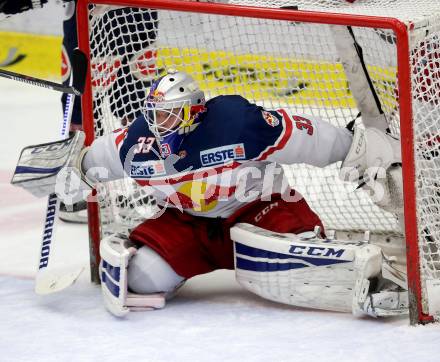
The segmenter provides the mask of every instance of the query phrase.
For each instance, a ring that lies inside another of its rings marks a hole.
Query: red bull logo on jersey
[[[169,195],[167,199],[168,203],[179,209],[191,209],[197,212],[208,212],[212,210],[217,206],[219,201],[226,200],[233,195],[236,189],[236,186],[224,186],[211,184],[201,181],[192,181],[183,183],[174,193]]]
[[[130,169],[130,177],[137,179],[145,179],[153,177],[161,176],[166,175],[166,171],[164,166],[164,162],[161,160],[156,161],[134,162],[131,162]]]
[[[203,166],[210,166],[224,163],[231,160],[246,160],[245,149],[243,143],[239,143],[241,144],[236,144],[219,147],[210,149],[200,152],[200,159]]]

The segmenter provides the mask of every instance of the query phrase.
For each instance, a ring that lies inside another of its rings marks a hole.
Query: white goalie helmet
[[[204,109],[205,100],[204,93],[192,77],[184,72],[169,70],[167,74],[154,82],[151,87],[145,103],[144,112],[144,116],[151,131],[161,145],[161,150],[164,156],[174,152],[179,147],[183,137],[183,132],[178,131],[190,126],[194,123],[195,116]]]

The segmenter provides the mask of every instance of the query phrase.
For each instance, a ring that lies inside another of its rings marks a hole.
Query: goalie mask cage
[[[356,185],[341,182],[338,178],[339,163],[322,169],[301,165],[285,167],[293,187],[301,193],[321,218],[327,230],[335,230],[338,235],[359,240],[367,229],[378,240],[406,240],[411,324],[437,320],[440,309],[440,127],[438,103],[440,92],[440,5],[428,0],[377,0],[361,1],[351,4],[343,0],[299,0],[294,3],[300,9],[277,9],[289,1],[232,1],[253,6],[164,0],[98,1],[78,0],[78,24],[80,48],[91,58],[85,93],[82,98],[84,127],[87,137],[87,143],[124,125],[140,113],[150,82],[170,68],[187,71],[197,80],[208,98],[223,94],[239,94],[268,108],[287,107],[301,114],[314,114],[342,128],[358,114],[328,25],[351,26],[356,39],[362,48],[365,63],[392,133],[401,137],[404,187],[404,233],[395,216],[376,207],[363,190],[354,190]],[[99,185],[95,193],[98,202],[89,202],[89,226],[92,250],[92,272],[96,270],[99,256],[97,252],[100,238],[114,232],[127,232],[150,215],[156,204],[146,190],[139,188],[129,179]]]

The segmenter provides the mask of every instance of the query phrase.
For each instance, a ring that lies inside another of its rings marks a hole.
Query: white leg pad
[[[102,259],[100,267],[101,286],[103,295],[104,303],[109,312],[118,317],[123,317],[130,311],[159,309],[165,307],[165,293],[158,293],[143,295],[128,292],[127,281],[127,270],[130,259],[136,254],[137,250],[126,236],[118,234],[114,234],[107,237],[102,240],[100,246],[100,254]]]
[[[380,299],[376,292],[373,300],[369,291],[371,278],[380,277],[383,261],[381,249],[377,246],[360,242],[351,242],[321,239],[316,237],[306,238],[291,234],[283,234],[271,232],[252,225],[240,223],[235,225],[231,230],[231,237],[235,244],[235,260],[236,278],[243,287],[263,298],[296,306],[361,314],[379,315],[371,302]],[[395,314],[400,314],[402,308],[399,309]]]

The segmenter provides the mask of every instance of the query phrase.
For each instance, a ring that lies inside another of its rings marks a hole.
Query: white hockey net
[[[343,127],[357,116],[358,112],[350,92],[328,25],[175,11],[144,9],[133,0],[133,7],[124,9],[100,5],[89,5],[90,43],[93,93],[93,120],[96,137],[100,137],[129,122],[138,114],[151,80],[171,68],[186,71],[194,76],[209,98],[221,94],[238,94],[269,108],[288,107],[299,113],[319,116],[335,125]],[[414,138],[405,143],[407,147],[414,147],[415,157],[417,224],[422,279],[440,279],[440,126],[438,104],[440,92],[439,66],[440,6],[426,0],[368,0],[350,4],[343,0],[294,1],[300,9],[394,17],[411,26],[410,41],[411,84]],[[378,209],[363,190],[355,190],[356,185],[341,182],[338,177],[338,164],[322,169],[300,165],[286,167],[292,186],[302,194],[321,218],[327,230],[343,231],[347,235],[358,235],[367,230],[376,235],[403,238],[403,233],[394,215]],[[397,66],[396,37],[393,31],[379,28],[353,27],[354,34],[363,51],[364,59],[392,133],[400,135],[400,110],[397,86]],[[119,231],[126,232],[151,214],[154,202],[147,192],[128,180],[101,185],[98,193],[102,235]],[[290,5],[288,1],[242,1],[233,2],[257,6],[276,7]],[[423,312],[428,313],[426,301]]]

